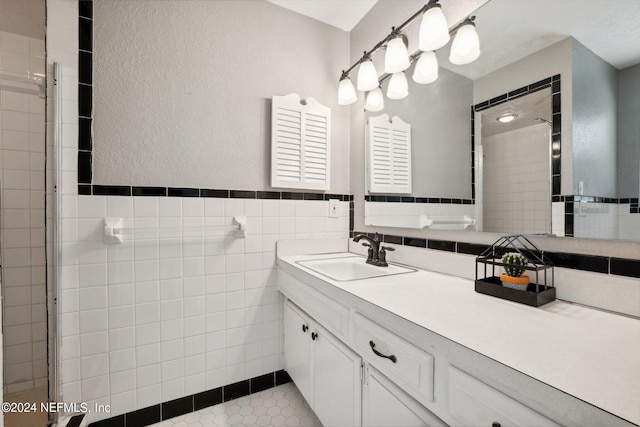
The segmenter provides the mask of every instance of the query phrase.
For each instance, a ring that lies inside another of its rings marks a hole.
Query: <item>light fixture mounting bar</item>
[[[449,31],[450,36],[454,36],[461,27],[469,23],[473,23],[476,18],[475,14],[474,16],[470,16],[466,18],[460,22]],[[412,64],[419,59],[423,52],[419,50],[414,53],[415,54],[410,55],[409,59],[411,64]],[[384,73],[379,79],[380,84],[381,84],[390,78],[392,74]],[[419,12],[410,19],[414,19],[420,12]],[[423,8],[423,9],[427,8],[428,10],[428,5]],[[360,63],[358,62],[356,65]]]
[[[362,62],[372,54],[381,48],[392,39],[394,35],[402,31],[416,19],[439,1],[440,0],[430,0],[413,15],[397,27],[393,27],[392,32],[379,42],[370,50],[364,52],[363,56],[346,70],[342,70],[342,77],[346,77],[352,71]],[[388,78],[388,74],[384,76]]]

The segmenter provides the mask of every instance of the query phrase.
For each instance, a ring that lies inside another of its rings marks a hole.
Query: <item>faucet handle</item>
[[[395,251],[395,248],[391,247],[382,246],[379,251],[378,261],[377,265],[382,266],[388,266],[388,264],[386,260],[386,252],[389,251]]]
[[[362,243],[362,246],[367,247],[368,247],[368,251],[367,262],[369,263],[373,261],[374,255],[374,250],[372,246],[370,244],[366,243]]]

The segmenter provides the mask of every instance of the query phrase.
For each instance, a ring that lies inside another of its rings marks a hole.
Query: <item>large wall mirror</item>
[[[447,61],[447,48],[438,53],[440,76],[435,83],[423,86],[410,81],[409,96],[401,101],[386,100],[385,109],[379,113],[367,113],[367,118],[381,114],[399,117],[412,125],[412,194],[392,194],[365,192],[365,224],[376,226],[484,231],[500,233],[535,233],[590,238],[640,240],[640,214],[637,206],[640,192],[640,28],[636,22],[640,14],[640,1],[620,0],[608,3],[592,0],[516,0],[491,0],[476,11],[477,30],[481,40],[482,56],[472,64],[456,66]],[[507,124],[497,120],[509,114],[515,118]]]

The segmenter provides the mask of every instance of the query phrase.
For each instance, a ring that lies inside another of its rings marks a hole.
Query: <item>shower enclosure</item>
[[[31,402],[39,404],[48,400],[49,384],[48,359],[49,355],[48,330],[53,318],[48,307],[48,266],[53,265],[47,259],[47,245],[51,239],[52,198],[47,199],[46,174],[53,178],[53,165],[47,165],[46,112],[45,0],[16,1],[12,0],[0,0],[0,238],[2,309],[3,402]],[[5,414],[4,425],[8,427],[17,426],[46,425],[47,412]]]

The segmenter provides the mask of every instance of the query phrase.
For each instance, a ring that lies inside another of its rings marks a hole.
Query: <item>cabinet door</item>
[[[394,384],[374,368],[368,364],[363,395],[363,427],[386,427],[390,426],[409,427],[425,427],[446,426],[445,423]]]
[[[360,426],[361,412],[361,358],[354,352],[321,327],[316,326],[314,330],[312,349],[313,355],[313,403],[312,407],[319,419],[325,427],[352,426]]]
[[[292,303],[288,301],[285,307],[284,336],[285,368],[307,402],[312,402],[310,382],[311,374],[311,336],[310,323],[306,316],[301,313]]]

